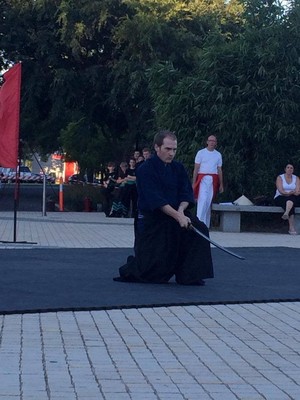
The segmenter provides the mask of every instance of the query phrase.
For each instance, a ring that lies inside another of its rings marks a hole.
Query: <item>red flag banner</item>
[[[18,160],[19,136],[20,114],[20,103],[21,81],[21,63],[18,63],[8,70],[4,75],[4,82],[0,89],[0,166],[4,167],[17,168]]]

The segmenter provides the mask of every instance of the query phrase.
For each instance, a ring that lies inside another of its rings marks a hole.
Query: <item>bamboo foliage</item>
[[[219,141],[219,147],[223,154],[226,185],[226,196],[232,198],[243,193],[251,197],[260,194],[273,194],[276,175],[282,171],[287,162],[293,162],[300,171],[299,100],[299,50],[299,41],[298,28],[300,20],[294,21],[298,14],[298,8],[289,15],[285,15],[283,19],[271,17],[262,24],[255,18],[255,26],[247,25],[245,30],[236,40],[228,41],[215,37],[207,40],[207,45],[203,47],[200,61],[191,74],[181,76],[168,65],[162,66],[150,76],[154,99],[162,99],[161,103],[156,102],[157,124],[170,126],[180,134],[180,156],[191,168],[196,150],[203,146],[203,139],[210,134],[217,134]],[[167,84],[160,90],[168,71],[179,78],[170,90]]]

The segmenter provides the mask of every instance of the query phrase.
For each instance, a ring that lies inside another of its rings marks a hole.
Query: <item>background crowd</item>
[[[114,162],[108,162],[107,169],[102,183],[103,185],[102,190],[104,197],[103,211],[107,217],[113,217],[118,218],[125,217],[132,217],[136,214],[137,208],[136,170],[141,164],[151,156],[151,149],[144,147],[141,153],[139,150],[135,150],[128,162],[123,161],[118,165]]]

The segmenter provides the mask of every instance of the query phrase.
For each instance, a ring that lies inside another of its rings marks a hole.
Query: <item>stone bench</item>
[[[220,204],[212,203],[212,210],[220,213],[220,230],[224,232],[240,232],[241,222],[241,213],[245,212],[252,213],[279,213],[283,214],[284,211],[281,207],[271,206],[240,205],[228,204]],[[295,226],[299,233],[300,230],[300,207],[295,209]]]

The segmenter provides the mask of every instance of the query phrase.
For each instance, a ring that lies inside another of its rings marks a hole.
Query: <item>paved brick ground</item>
[[[153,400],[199,400],[214,399],[229,400],[233,399],[250,400],[267,399],[271,400],[300,399],[300,303],[282,303],[149,308],[122,310],[9,315],[0,315],[0,399],[43,400]],[[132,220],[105,219],[101,213],[49,213],[44,217],[37,213],[19,213],[18,218],[17,240],[37,243],[0,243],[1,248],[43,246],[60,247],[131,247],[133,242]],[[299,238],[278,234],[228,234],[213,232],[211,237],[226,246],[278,246],[299,247]],[[0,241],[11,241],[13,237],[13,216],[9,213],[0,213]]]

